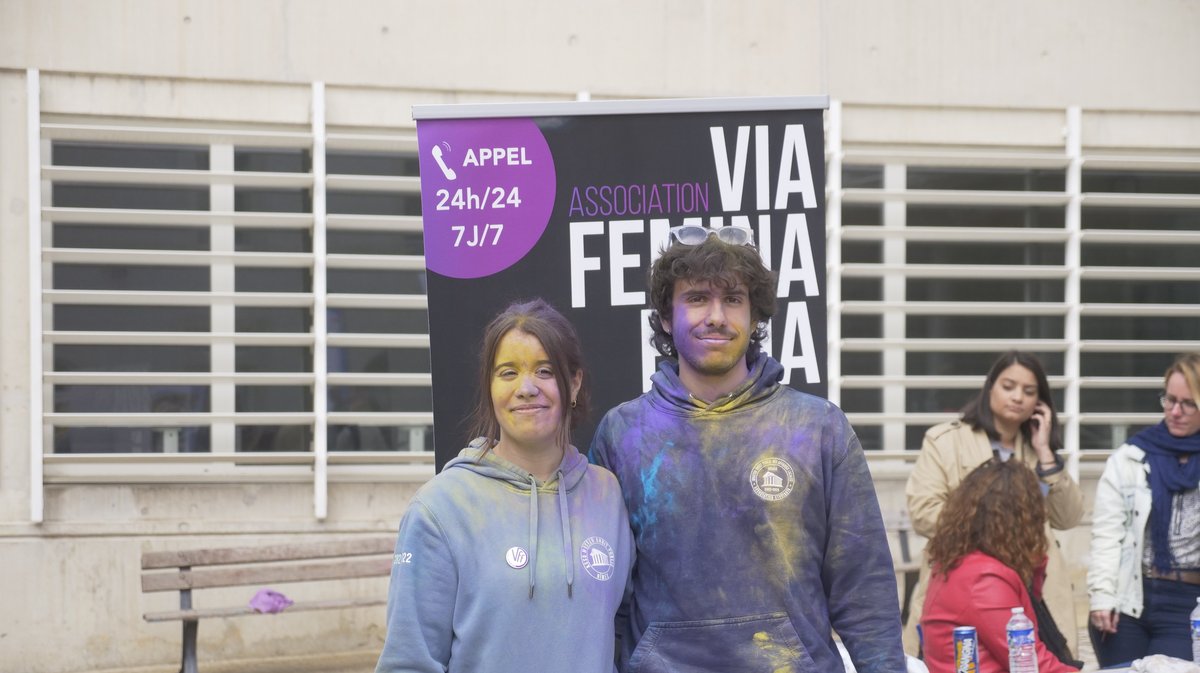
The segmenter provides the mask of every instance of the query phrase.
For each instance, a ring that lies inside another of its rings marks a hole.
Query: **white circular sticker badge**
[[[511,568],[518,569],[525,567],[528,562],[528,553],[522,548],[518,546],[514,546],[507,550],[505,557],[506,561]]]

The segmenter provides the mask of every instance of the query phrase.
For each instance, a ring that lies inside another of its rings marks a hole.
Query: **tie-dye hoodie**
[[[554,477],[538,484],[530,473],[486,450],[478,439],[415,494],[401,522],[389,592],[386,640],[376,671],[527,673],[531,671],[577,671],[585,673],[611,673],[614,669],[614,616],[625,594],[634,554],[626,511],[614,475],[589,463],[574,447],[569,447]]]
[[[590,453],[592,461],[613,470],[621,484],[638,550],[627,626],[623,630],[622,669],[631,673],[699,672],[829,673],[844,670],[830,628],[839,633],[859,673],[894,673],[906,671],[893,566],[871,477],[859,442],[841,411],[828,401],[780,385],[782,366],[764,353],[751,362],[751,375],[738,389],[709,405],[691,396],[680,381],[676,362],[664,362],[652,378],[651,391],[610,411],[599,425]]]

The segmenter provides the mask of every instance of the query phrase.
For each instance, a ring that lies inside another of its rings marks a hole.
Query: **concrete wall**
[[[0,343],[0,568],[0,599],[10,608],[0,612],[0,670],[55,673],[170,664],[179,660],[180,623],[145,623],[143,613],[178,607],[178,593],[142,594],[140,586],[140,556],[144,551],[263,544],[365,536],[392,536],[412,494],[432,473],[432,465],[330,466],[328,518],[315,520],[311,465],[178,464],[164,467],[146,463],[98,464],[77,460],[46,465],[43,523],[30,524],[29,286],[26,73],[0,69],[0,228],[6,245],[0,246],[0,318],[7,331]],[[274,128],[308,128],[312,88],[307,84],[242,83],[159,79],[42,71],[39,100],[42,116],[60,119],[89,115],[152,120],[147,123],[266,124]],[[199,652],[202,661],[380,649],[384,624],[383,607],[204,622],[200,627]],[[395,126],[400,109],[405,124],[411,93],[331,87],[330,124],[345,127]],[[387,579],[272,587],[297,600],[352,596],[385,596]],[[258,587],[196,592],[196,606],[243,605]]]
[[[1200,19],[1200,6],[1186,0],[1091,0],[990,2],[765,0],[747,3],[728,0],[639,0],[494,3],[459,0],[431,3],[360,0],[333,3],[290,0],[111,0],[82,3],[69,0],[1,0],[0,5],[0,67],[261,82],[310,82],[499,93],[537,99],[588,90],[597,96],[657,97],[828,93],[844,101],[946,105],[1194,109],[1200,108],[1200,45],[1192,38]]]
[[[0,670],[36,672],[83,671],[177,663],[181,639],[180,622],[146,623],[142,614],[178,608],[178,592],[141,593],[139,556],[146,551],[301,542],[362,536],[391,536],[420,478],[405,482],[334,485],[330,492],[330,517],[324,522],[313,521],[311,484],[214,484],[68,485],[47,488],[47,521],[38,527],[6,524],[0,536],[0,554],[5,572],[0,573],[0,595],[8,607],[0,618]],[[360,650],[379,650],[385,627],[384,607],[206,620],[199,629],[200,662]],[[271,585],[294,600],[386,596],[387,579]],[[259,586],[195,591],[195,607],[225,607],[245,604]]]
[[[1120,147],[1200,147],[1200,41],[1194,40],[1200,5],[1192,2],[1096,0],[985,2],[768,0],[750,3],[717,0],[446,2],[250,0],[0,0],[0,308],[0,503],[0,669],[52,673],[171,663],[179,654],[178,624],[144,624],[141,613],[172,606],[172,595],[144,596],[138,584],[138,556],[145,550],[393,533],[410,495],[430,471],[385,468],[376,475],[334,476],[328,520],[314,521],[311,486],[301,475],[263,480],[147,476],[128,480],[60,467],[50,471],[43,525],[29,524],[29,372],[25,67],[41,68],[43,114],[266,123],[307,128],[310,81],[328,82],[330,125],[364,128],[406,125],[412,103],[568,99],[585,90],[597,98],[828,94],[847,102],[846,141],[868,146],[908,146],[926,142],[1061,147],[1062,107],[1126,110],[1086,116],[1085,141]],[[200,630],[201,660],[379,648],[383,609],[204,622]],[[900,511],[908,467],[898,462],[872,464],[885,513]],[[1086,554],[1087,527],[1062,536],[1081,576]],[[1088,508],[1098,465],[1084,465]],[[368,594],[384,591],[381,580],[348,587]],[[311,588],[278,587],[299,597]],[[231,591],[212,600],[238,599]]]

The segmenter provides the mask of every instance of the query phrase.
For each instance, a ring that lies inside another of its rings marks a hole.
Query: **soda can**
[[[978,643],[976,629],[970,626],[960,626],[953,629],[954,655],[954,673],[978,673]]]

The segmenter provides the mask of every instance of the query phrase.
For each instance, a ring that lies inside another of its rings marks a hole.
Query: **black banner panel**
[[[428,291],[435,447],[438,469],[465,445],[465,420],[474,402],[482,332],[487,323],[512,301],[541,297],[556,306],[577,328],[585,351],[585,384],[592,390],[593,417],[574,430],[574,444],[586,452],[596,423],[606,410],[645,391],[657,363],[647,322],[646,270],[669,240],[669,228],[685,224],[749,227],[766,264],[779,273],[778,306],[765,347],[784,365],[787,385],[818,395],[826,395],[826,284],[823,98],[552,104],[512,106],[428,106],[416,108]]]

